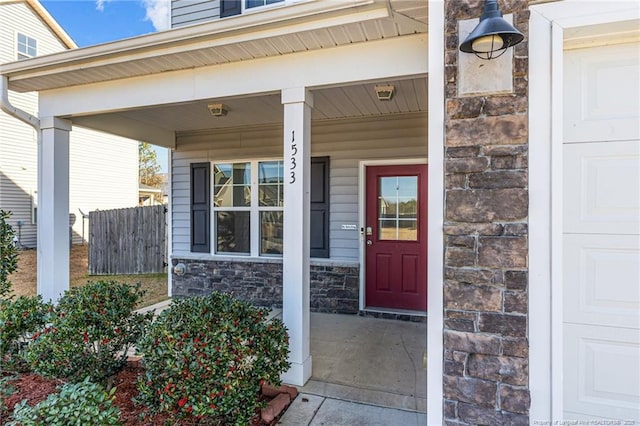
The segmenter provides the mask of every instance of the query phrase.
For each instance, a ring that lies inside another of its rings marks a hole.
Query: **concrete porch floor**
[[[311,313],[311,352],[313,359],[313,371],[311,380],[302,388],[298,387],[300,394],[285,413],[279,424],[284,425],[426,425],[426,366],[422,365],[426,351],[426,324],[346,315]]]

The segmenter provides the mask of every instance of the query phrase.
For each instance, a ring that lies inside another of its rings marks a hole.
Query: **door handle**
[[[372,246],[373,243],[372,240],[367,240],[367,246]]]

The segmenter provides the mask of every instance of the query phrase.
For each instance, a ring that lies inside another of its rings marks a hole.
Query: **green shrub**
[[[13,376],[0,376],[0,418],[8,411],[8,407],[6,406],[5,399],[13,394],[16,390],[10,384],[11,379],[12,380],[16,378]]]
[[[15,299],[0,299],[0,360],[5,360],[0,365],[0,371],[6,370],[8,366],[16,367],[20,359],[19,355],[23,350],[29,341],[38,335],[37,331],[42,329],[47,321],[47,317],[52,309],[51,305],[43,302],[41,296],[21,296]]]
[[[103,387],[87,380],[76,384],[70,383],[63,385],[59,393],[51,394],[43,401],[32,407],[26,404],[26,400],[15,406],[13,416],[14,421],[8,424],[14,426],[31,426],[48,425],[55,426],[120,425],[119,417],[121,411],[113,405],[115,387],[110,392],[106,392]]]
[[[89,376],[95,382],[105,381],[126,366],[127,352],[141,335],[151,320],[153,313],[141,314],[132,312],[143,294],[139,285],[135,287],[113,281],[88,282],[85,286],[71,289],[64,294],[53,311],[50,322],[36,337],[26,350],[25,357],[34,371],[45,376],[67,379],[78,382]]]
[[[145,372],[138,382],[139,400],[156,411],[164,411],[180,416],[189,414],[199,418],[210,418],[222,420],[227,424],[247,424],[259,406],[260,385],[265,381],[275,384],[280,384],[280,374],[289,368],[288,356],[288,337],[284,326],[279,319],[267,324],[264,320],[268,310],[255,308],[245,302],[234,300],[228,295],[216,293],[206,297],[196,297],[174,301],[169,309],[161,313],[138,344]]]
[[[9,275],[17,269],[17,251],[14,242],[14,232],[10,225],[6,221],[9,217],[9,213],[0,209],[0,298],[4,298],[11,292],[11,285],[8,279]]]

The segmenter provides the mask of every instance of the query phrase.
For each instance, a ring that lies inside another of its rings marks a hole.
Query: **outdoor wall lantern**
[[[495,59],[504,54],[507,49],[521,42],[524,38],[523,34],[521,33],[508,22],[504,19],[496,0],[487,0],[479,23],[460,46],[462,52],[475,54],[479,58],[487,60]]]

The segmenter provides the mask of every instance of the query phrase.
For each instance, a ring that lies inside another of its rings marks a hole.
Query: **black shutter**
[[[311,200],[310,223],[310,256],[316,258],[329,258],[329,174],[330,168],[329,157],[313,157],[311,160],[311,187],[310,194]]]
[[[191,163],[191,212],[190,216],[191,228],[191,252],[210,252],[210,241],[211,237],[210,226],[210,163]]]
[[[237,15],[241,13],[241,0],[220,0],[220,17],[222,18],[230,16]]]

